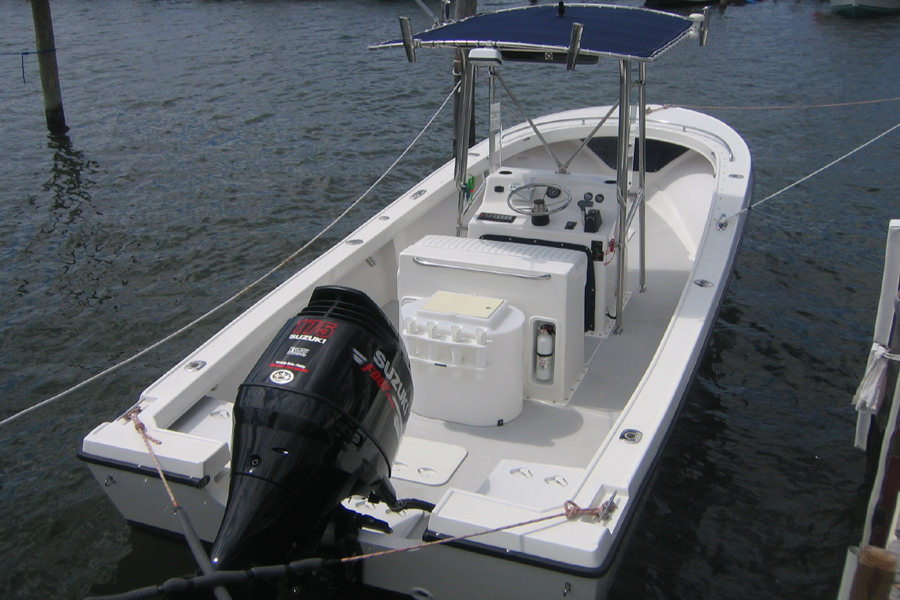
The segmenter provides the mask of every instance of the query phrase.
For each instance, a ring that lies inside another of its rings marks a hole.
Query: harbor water
[[[431,21],[412,0],[64,1],[52,5],[62,95],[69,132],[57,137],[46,132],[37,59],[33,27],[29,2],[0,2],[0,315],[0,419],[54,396],[146,350],[127,364],[0,428],[0,598],[68,598],[123,591],[195,571],[184,545],[127,527],[76,455],[81,438],[98,423],[113,419],[136,400],[140,391],[245,308],[452,155],[448,111],[374,192],[306,252],[184,332],[154,345],[249,286],[313,237],[385,171],[441,104],[452,88],[451,55],[421,51],[419,63],[408,64],[402,50],[370,52],[366,45],[398,36],[397,16],[409,15],[418,31]],[[864,455],[852,447],[855,415],[849,401],[862,374],[872,334],[888,219],[900,217],[900,130],[885,136],[794,187],[779,191],[881,134],[900,120],[900,18],[854,20],[837,17],[819,0],[763,1],[712,8],[709,45],[679,47],[649,69],[648,100],[699,108],[728,122],[747,139],[755,158],[755,200],[777,194],[752,210],[736,269],[703,362],[658,467],[613,586],[614,599],[816,599],[835,597],[847,545],[858,543],[865,503]],[[530,113],[612,102],[618,89],[614,62],[599,67],[512,69],[505,75]],[[480,1],[480,11],[514,4],[510,0]],[[520,121],[507,101],[506,118]]]

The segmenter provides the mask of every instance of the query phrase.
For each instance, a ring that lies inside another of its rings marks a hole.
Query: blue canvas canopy
[[[413,43],[418,47],[497,48],[506,55],[519,53],[525,56],[562,54],[568,51],[574,23],[584,27],[578,54],[580,58],[605,56],[649,62],[654,60],[688,34],[693,24],[691,19],[679,15],[632,7],[592,4],[567,4],[563,8],[554,4],[516,8],[478,15],[413,35]],[[402,40],[394,40],[373,46],[373,48],[401,46]]]

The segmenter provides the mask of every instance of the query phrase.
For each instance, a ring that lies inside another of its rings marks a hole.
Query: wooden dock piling
[[[65,120],[60,88],[55,44],[49,0],[31,0],[38,58],[43,95],[45,113],[48,130],[54,134],[62,134],[68,130]]]

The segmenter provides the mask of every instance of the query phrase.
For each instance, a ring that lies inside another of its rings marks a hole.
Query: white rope
[[[752,204],[750,208],[754,208],[792,188],[808,180],[849,157],[859,151],[867,147],[900,127],[900,121],[893,126],[857,147],[806,176],[787,186],[770,195],[763,199]]]
[[[730,220],[733,217],[746,213],[750,210],[774,198],[819,174],[872,144],[900,127],[900,121],[893,126],[841,156],[807,175],[762,199],[753,203],[748,207],[734,213],[722,220],[724,221]]]
[[[257,286],[299,255],[320,239],[367,197],[376,186],[380,184],[409,152],[431,126],[434,121],[457,91],[459,84],[456,85],[421,130],[381,176],[376,179],[359,197],[350,204],[333,220],[313,237],[267,272],[226,300],[177,330],[138,352],[130,357],[51,397],[47,398],[0,421],[1,427],[27,414],[52,403],[125,366],[192,328]]]
[[[795,104],[785,105],[698,105],[688,104],[666,105],[698,110],[727,110],[750,111],[791,110],[809,109],[840,108],[900,101],[900,96],[882,98],[865,100],[799,105]]]
[[[406,155],[424,134],[455,93],[459,83],[451,91],[423,128],[381,176],[330,223],[302,246],[256,280],[229,298],[179,329],[138,352],[132,356],[57,394],[18,412],[0,421],[1,427],[31,412],[54,402],[111,373],[132,362],[194,327],[264,281],[303,252],[330,230],[364,199],[396,166]],[[872,144],[900,127],[899,121],[893,126],[829,163],[772,194],[729,216],[725,220],[747,212],[808,180]]]

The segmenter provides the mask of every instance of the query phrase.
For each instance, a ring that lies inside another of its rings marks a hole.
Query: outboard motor
[[[397,501],[388,476],[408,419],[413,393],[408,358],[397,332],[380,308],[364,292],[344,287],[326,286],[315,288],[308,306],[282,328],[240,387],[235,404],[230,486],[224,518],[211,552],[211,560],[217,569],[241,568],[254,564],[280,563],[313,550],[328,522],[328,516],[347,495],[373,493],[391,504]]]

